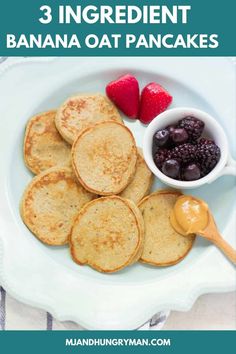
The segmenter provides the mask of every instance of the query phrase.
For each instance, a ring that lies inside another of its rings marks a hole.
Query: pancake
[[[58,110],[56,115],[55,122],[58,130],[62,136],[68,143],[72,144],[78,135],[84,129],[90,127],[96,123],[105,121],[109,120],[113,120],[122,123],[122,120],[118,111],[111,101],[101,94],[79,94],[76,96],[71,97],[66,100]]]
[[[149,192],[152,185],[153,179],[153,175],[149,168],[148,167],[143,157],[141,149],[138,149],[138,154],[136,166],[136,170],[134,176],[132,180],[129,184],[120,194],[120,196],[124,198],[129,199],[136,203],[136,204],[146,196]]]
[[[26,128],[24,143],[24,158],[26,166],[35,174],[39,174],[39,173],[52,167],[61,165],[64,166],[69,166],[71,158],[70,152],[71,148],[67,142],[63,140],[61,136],[58,132],[55,125],[54,121],[56,113],[56,110],[52,110],[33,116],[29,121]]]
[[[98,123],[92,127],[85,130],[78,136],[72,147],[72,165],[76,175],[82,185],[88,190],[93,193],[101,195],[111,195],[120,193],[129,183],[132,179],[136,170],[137,152],[134,138],[131,132],[125,125],[112,121]]]
[[[142,262],[157,266],[164,266],[173,265],[179,262],[187,255],[191,248],[195,239],[195,234],[187,237],[181,235],[174,230],[170,223],[170,215],[176,201],[181,193],[171,190],[169,191],[165,190],[163,191],[156,192],[144,198],[138,205],[142,213],[144,219],[145,233],[144,249],[140,259]]]
[[[84,189],[77,181],[71,169],[55,167],[43,172],[31,180],[31,182],[27,187],[22,198],[21,209],[22,218],[27,227],[31,230],[34,235],[43,242],[49,245],[62,245],[67,243],[73,222],[80,209],[88,202],[92,200],[94,196]]]
[[[140,240],[140,246],[138,251],[134,256],[130,264],[133,264],[139,260],[143,252],[144,246],[144,234],[145,230],[144,225],[144,221],[141,213],[139,209],[135,203],[131,200],[127,199],[126,200],[130,207],[133,211],[136,216],[138,223],[139,228],[142,235],[142,237]]]
[[[99,198],[85,205],[79,213],[74,223],[70,238],[70,249],[73,260],[77,263],[81,265],[87,264],[93,268],[101,272],[111,273],[120,270],[133,263],[140,254],[143,247],[143,222],[141,214],[136,206],[131,202],[117,196],[108,196]]]
[[[66,141],[62,139],[61,135],[57,131],[54,121],[56,113],[55,109],[50,111],[38,114],[30,119],[27,125],[25,133],[24,146],[24,158],[26,166],[35,174],[42,172],[52,167],[61,165],[64,166],[70,166],[71,156],[70,151],[71,147]]]

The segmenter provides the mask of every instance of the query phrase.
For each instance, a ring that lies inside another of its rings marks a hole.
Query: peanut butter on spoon
[[[170,218],[171,223],[173,228],[179,233],[185,236],[195,233],[207,239],[212,242],[223,251],[226,256],[236,265],[236,252],[222,237],[219,232],[217,228],[213,217],[211,213],[207,204],[203,200],[196,198],[192,196],[185,195],[179,197],[176,202],[172,211]]]

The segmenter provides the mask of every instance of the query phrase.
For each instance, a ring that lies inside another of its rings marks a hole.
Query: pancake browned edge
[[[138,205],[142,213],[144,219],[145,233],[145,237],[144,250],[140,259],[141,262],[157,266],[166,266],[173,265],[179,262],[188,254],[191,249],[196,235],[182,236],[176,232],[171,225],[170,220],[170,214],[177,199],[181,194],[180,192],[171,190],[160,190],[144,198]]]
[[[109,99],[105,96],[99,93],[94,94],[79,94],[75,96],[68,98],[59,108],[56,115],[55,119],[55,123],[59,132],[62,136],[68,143],[72,145],[78,134],[80,134],[82,130],[87,128],[99,122],[110,120],[116,121],[122,123],[121,117],[117,109]]]
[[[41,113],[34,116],[28,121],[25,133],[24,144],[24,158],[26,166],[35,174],[37,174],[52,167],[60,165],[65,166],[69,166],[71,162],[71,146],[67,142],[63,140],[56,128],[54,120],[56,114],[56,110],[52,110],[45,112]]]
[[[143,252],[144,246],[144,240],[145,242],[144,236],[145,230],[144,225],[144,221],[141,213],[139,209],[135,203],[131,200],[126,199],[126,200],[132,209],[135,214],[138,221],[140,232],[141,230],[142,237],[140,240],[140,245],[139,250],[134,257],[130,265],[136,263],[140,258]]]
[[[144,232],[143,220],[140,212],[133,202],[116,196],[111,196],[107,197],[102,197],[86,204],[79,213],[74,223],[69,240],[71,254],[74,261],[80,265],[88,265],[100,272],[111,273],[116,272],[124,268],[133,263],[138,259],[143,248]]]
[[[67,243],[73,222],[80,209],[88,202],[96,197],[84,189],[78,182],[72,170],[67,168],[54,167],[34,177],[26,189],[23,196],[20,209],[22,218],[27,227],[31,230],[34,235],[43,242],[49,245],[63,245]]]
[[[136,166],[136,170],[133,178],[129,184],[120,194],[121,197],[131,200],[137,204],[139,202],[148,194],[151,188],[153,181],[153,175],[149,168],[148,167],[143,157],[142,151],[139,147],[138,150],[138,154]]]
[[[137,158],[137,150],[134,138],[130,130],[125,125],[112,121],[107,121],[96,124],[92,127],[85,129],[77,138],[72,147],[72,165],[76,175],[81,184],[88,190],[93,193],[100,195],[108,195],[119,194],[130,182],[135,174]]]

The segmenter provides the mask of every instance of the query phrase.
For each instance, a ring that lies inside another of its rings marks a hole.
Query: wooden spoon
[[[225,254],[227,258],[235,264],[236,264],[236,250],[235,250],[223,239],[218,230],[213,217],[209,210],[208,212],[209,220],[207,227],[203,230],[199,231],[197,231],[197,234],[205,238],[213,243]]]

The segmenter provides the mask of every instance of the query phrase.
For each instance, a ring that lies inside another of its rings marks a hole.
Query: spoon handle
[[[212,214],[210,214],[209,217],[209,223],[206,229],[198,233],[202,236],[204,237],[208,240],[215,244],[217,247],[221,249],[221,250],[232,263],[236,264],[236,251],[229,243],[225,241],[219,232]]]
[[[205,230],[200,232],[199,234],[207,239],[216,245],[226,256],[233,264],[236,264],[236,251],[229,243],[224,240],[218,230],[213,217],[211,213],[209,216],[209,223],[206,229]]]
[[[219,236],[212,239],[211,240],[217,247],[221,249],[221,250],[228,258],[230,260],[235,264],[236,264],[236,250],[234,250],[232,246],[223,239],[220,234],[216,235]]]

